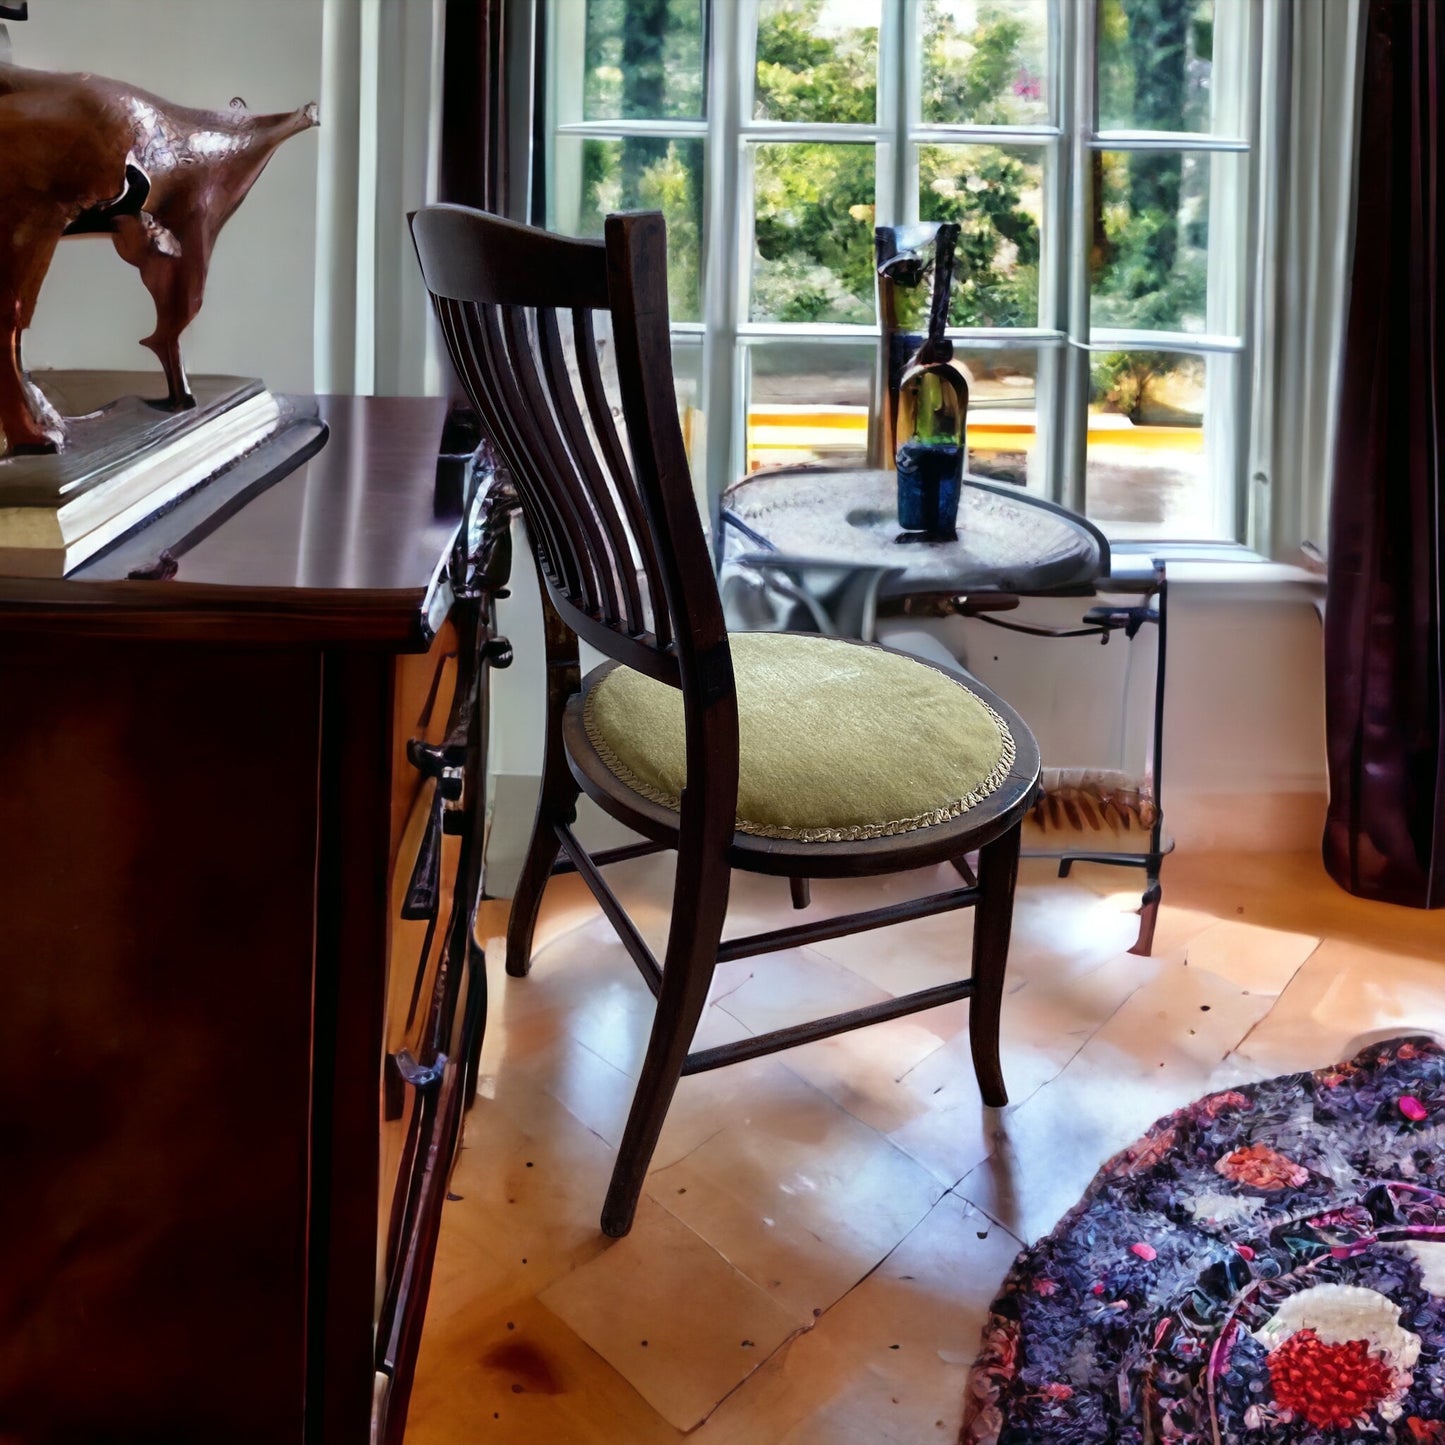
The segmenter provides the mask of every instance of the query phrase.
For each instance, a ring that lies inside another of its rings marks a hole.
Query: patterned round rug
[[[1346,1441],[1445,1445],[1445,1049],[1427,1037],[1374,1044],[1348,1063],[1213,1094],[1159,1121],[1141,1140],[1109,1161],[1053,1233],[1020,1255],[993,1305],[969,1387],[963,1445],[1275,1445],[1334,1445]]]

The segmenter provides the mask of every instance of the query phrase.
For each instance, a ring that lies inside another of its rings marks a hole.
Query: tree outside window
[[[1232,434],[1205,419],[1232,405],[1244,344],[1221,302],[1215,251],[1240,244],[1235,216],[1247,181],[1248,139],[1239,125],[1219,126],[1215,76],[1217,10],[1240,30],[1249,0],[953,0],[711,0],[621,0],[553,0],[557,23],[585,36],[579,79],[581,120],[559,126],[557,146],[578,149],[581,161],[557,168],[552,187],[576,187],[567,211],[577,230],[597,234],[610,210],[660,208],[668,221],[672,315],[679,324],[726,316],[774,439],[786,429],[788,396],[826,461],[826,422],[854,433],[836,454],[854,456],[867,418],[858,400],[876,328],[873,228],[879,219],[956,221],[961,233],[950,319],[960,357],[971,373],[970,466],[976,473],[1083,500],[1099,519],[1147,531],[1186,524],[1206,536],[1222,511],[1205,497],[1208,438]],[[1063,87],[1063,69],[1087,43],[1096,102],[1081,174],[1060,97],[1084,93],[1079,82]],[[704,297],[709,247],[732,225],[740,228],[740,295]],[[755,14],[755,30],[730,37],[740,73],[710,70],[709,27],[736,26]],[[747,96],[727,137],[709,127],[709,83]],[[703,217],[707,167],[737,168],[726,214]],[[1086,194],[1087,236],[1072,234],[1070,193]],[[787,382],[790,356],[810,375]],[[1082,447],[1068,441],[1071,428],[1088,434]],[[1076,328],[1081,290],[1087,330]]]

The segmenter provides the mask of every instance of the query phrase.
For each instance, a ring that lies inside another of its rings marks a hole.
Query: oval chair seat
[[[743,851],[798,853],[789,844],[831,853],[825,846],[913,836],[912,842],[948,857],[945,840],[1020,802],[1019,752],[1005,706],[978,684],[881,646],[810,635],[758,632],[729,635],[739,709],[739,782],[735,846]],[[569,741],[586,743],[579,780],[605,806],[630,792],[633,811],[674,827],[686,774],[681,692],[618,664],[591,672],[570,711]],[[1037,765],[1031,758],[1020,771],[1031,778]],[[611,807],[624,822],[637,822]]]

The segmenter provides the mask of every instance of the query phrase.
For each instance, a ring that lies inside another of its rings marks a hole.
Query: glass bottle
[[[957,233],[956,225],[942,225],[936,237],[932,296],[927,335],[899,381],[896,433],[898,444],[896,455],[899,524],[904,531],[942,539],[955,537],[964,458],[968,387],[962,372],[952,365],[953,343],[945,336]]]

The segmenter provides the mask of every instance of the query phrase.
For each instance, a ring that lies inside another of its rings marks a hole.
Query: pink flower
[[[1413,1122],[1424,1122],[1428,1117],[1428,1111],[1418,1098],[1412,1095],[1404,1095],[1399,1098],[1398,1103],[1399,1110],[1402,1115]]]
[[[1136,1242],[1129,1247],[1131,1252],[1146,1262],[1153,1262],[1157,1257],[1157,1250],[1145,1242]]]
[[[1260,1189],[1271,1190],[1302,1186],[1309,1178],[1309,1171],[1266,1145],[1254,1144],[1236,1150],[1220,1159],[1215,1166],[1217,1173],[1238,1183]]]
[[[1021,69],[1015,79],[1012,88],[1015,95],[1025,99],[1036,100],[1042,98],[1042,87],[1040,81],[1026,69]]]

